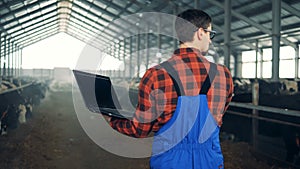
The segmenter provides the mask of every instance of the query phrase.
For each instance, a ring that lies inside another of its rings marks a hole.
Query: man
[[[232,97],[233,89],[232,79],[229,70],[224,66],[209,62],[203,56],[208,50],[215,33],[212,29],[211,20],[210,16],[201,10],[194,9],[185,11],[178,15],[175,23],[175,27],[180,43],[180,48],[174,51],[173,56],[163,63],[151,68],[147,70],[140,83],[139,87],[138,104],[133,120],[126,120],[106,117],[112,127],[116,130],[124,134],[134,137],[146,137],[151,132],[155,133],[152,149],[152,156],[150,160],[150,167],[166,169],[171,168],[185,169],[200,168],[204,169],[215,168],[223,168],[223,157],[221,151],[219,140],[219,128],[222,123],[222,117],[227,108]]]

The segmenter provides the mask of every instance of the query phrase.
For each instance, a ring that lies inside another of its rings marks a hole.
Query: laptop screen
[[[112,85],[111,81],[109,77],[85,72],[76,70],[73,70],[75,77],[82,95],[85,102],[86,106],[97,106],[100,108],[104,108],[121,109],[121,107],[115,92],[112,86]]]

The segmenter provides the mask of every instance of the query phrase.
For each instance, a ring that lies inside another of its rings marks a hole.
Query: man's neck
[[[199,51],[203,57],[206,53],[201,52],[196,45],[193,44],[195,43],[191,43],[185,42],[187,43],[180,44],[179,47],[182,48],[193,48],[199,50]]]
[[[180,48],[194,48],[198,49],[196,45],[193,43],[185,42],[187,43],[180,44]]]

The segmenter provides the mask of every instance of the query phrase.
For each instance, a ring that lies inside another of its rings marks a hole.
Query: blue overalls
[[[223,156],[221,150],[219,139],[219,129],[208,107],[207,99],[206,95],[214,78],[216,71],[216,65],[212,63],[209,73],[201,88],[199,95],[195,96],[185,96],[182,86],[177,73],[174,69],[168,62],[164,62],[162,65],[168,72],[172,80],[178,95],[177,107],[171,119],[155,134],[152,149],[152,155],[150,161],[150,165],[151,169],[220,169],[224,168],[223,161]]]

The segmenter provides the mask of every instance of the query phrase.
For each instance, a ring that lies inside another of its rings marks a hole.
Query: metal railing
[[[230,105],[231,106],[242,108],[245,108],[255,110],[268,112],[278,114],[291,116],[298,117],[300,118],[300,111],[285,109],[271,107],[265,106],[255,105],[251,103],[245,103],[231,102]],[[281,124],[285,124],[293,126],[300,127],[300,122],[299,124],[295,123],[288,122],[274,119],[272,119],[251,114],[247,114],[229,110],[227,110],[228,113],[245,117],[257,119]]]

